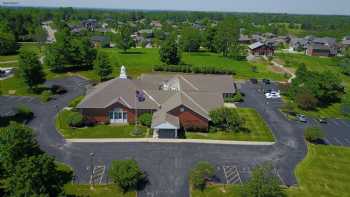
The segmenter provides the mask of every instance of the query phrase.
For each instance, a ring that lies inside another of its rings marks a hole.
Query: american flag
[[[139,102],[141,102],[145,101],[145,96],[143,91],[136,90],[136,98],[137,98]]]

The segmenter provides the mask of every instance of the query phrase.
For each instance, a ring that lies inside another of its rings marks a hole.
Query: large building
[[[250,54],[256,56],[273,56],[274,54],[274,50],[273,46],[260,42],[256,42],[248,46]]]
[[[231,75],[207,75],[177,74],[173,75],[157,74],[144,74],[138,79],[134,80],[126,78],[125,69],[126,68],[122,67],[121,76],[98,85],[88,92],[86,96],[77,107],[86,119],[92,121],[99,123],[111,123],[120,124],[135,123],[136,118],[145,113],[153,113],[152,126],[154,130],[154,137],[158,137],[159,133],[170,133],[174,138],[178,136],[178,130],[208,130],[210,120],[209,113],[212,110],[224,106],[224,97],[232,96],[235,91],[233,79]]]

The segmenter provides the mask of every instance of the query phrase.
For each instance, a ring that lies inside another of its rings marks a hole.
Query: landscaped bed
[[[92,188],[91,189],[91,185],[68,184],[64,186],[64,189],[66,194],[70,196],[83,197],[87,196],[92,197],[134,197],[136,196],[136,192],[128,192],[124,193],[115,185],[109,184],[111,185],[96,185]]]
[[[223,131],[211,132],[207,133],[191,132],[186,132],[186,139],[199,139],[222,140],[226,140],[249,141],[274,141],[274,138],[272,134],[270,129],[262,118],[254,109],[246,108],[237,108],[238,113],[245,121],[243,126],[245,129],[244,131],[232,132]]]
[[[56,120],[56,127],[59,131],[64,137],[69,139],[74,138],[143,138],[149,136],[146,127],[138,127],[140,133],[134,134],[135,125],[98,125],[86,127],[78,128],[72,128],[67,124],[67,120],[69,117],[70,110],[63,110],[57,115]]]
[[[220,184],[216,184],[214,185],[208,185],[203,191],[199,190],[195,190],[191,188],[191,196],[194,197],[226,197],[239,196],[239,185],[228,185]]]

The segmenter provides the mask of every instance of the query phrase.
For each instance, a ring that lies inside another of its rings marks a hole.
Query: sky
[[[339,15],[350,15],[350,0],[0,0],[0,5],[5,5],[4,2],[18,2],[17,6],[52,7],[69,7],[92,8],[126,9],[136,9],[159,10],[181,10],[204,11],[221,11],[244,12],[292,13],[297,14],[316,14]]]

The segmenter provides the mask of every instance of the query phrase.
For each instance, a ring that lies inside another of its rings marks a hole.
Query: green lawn
[[[245,131],[237,132],[219,132],[221,131],[215,132],[204,133],[192,132],[186,132],[186,138],[191,139],[201,139],[222,140],[226,140],[249,141],[274,141],[274,138],[270,129],[262,118],[254,109],[248,108],[237,108],[239,115],[245,119],[245,124],[242,126],[250,131],[249,132]]]
[[[136,192],[130,192],[124,193],[115,185],[96,185],[92,188],[88,185],[68,184],[64,187],[65,192],[68,196],[85,197],[136,197]]]
[[[241,79],[256,78],[269,78],[275,80],[281,80],[285,79],[283,75],[275,73],[269,70],[267,62],[261,62],[249,63],[245,61],[238,61],[223,57],[219,54],[207,52],[198,52],[196,53],[183,53],[182,56],[184,62],[196,66],[214,66],[226,68],[232,68],[236,73],[235,78]],[[119,76],[120,65],[125,65],[129,76],[136,77],[143,73],[147,73],[152,72],[153,66],[161,64],[159,57],[159,49],[155,48],[151,49],[139,48],[134,48],[125,53],[115,48],[102,48],[97,50],[105,51],[109,56],[113,69],[114,67],[112,76]],[[45,67],[47,79],[59,78],[64,76],[77,75],[82,76],[89,79],[98,80],[96,73],[92,70],[88,71],[80,71],[62,74],[52,73],[49,69]],[[7,94],[7,90],[16,90],[22,86],[19,79],[5,80],[3,82],[7,87],[3,90],[4,94]],[[22,48],[30,49],[35,51],[39,54],[46,49],[43,46],[40,51],[39,45],[34,43],[26,43],[22,44]],[[9,56],[0,56],[0,60],[7,61],[16,59],[18,55],[13,55]],[[30,94],[22,88],[17,91],[16,95],[26,95]],[[0,63],[0,67],[9,67],[7,66],[18,67],[17,63],[5,64]],[[256,72],[252,72],[252,66],[256,66]]]
[[[40,54],[40,48],[38,43],[20,43],[20,49],[26,49],[34,51],[39,54]],[[0,62],[7,61],[12,61],[17,60],[18,56],[17,54],[14,54],[10,55],[0,55]]]
[[[350,77],[341,74],[341,69],[337,66],[339,62],[339,58],[321,57],[310,56],[298,54],[288,54],[278,53],[277,58],[284,63],[290,62],[286,65],[294,68],[298,68],[303,62],[309,70],[316,71],[320,72],[327,71],[338,73],[342,80],[345,87],[346,94],[343,96],[342,103],[350,103]],[[321,117],[319,116],[330,118],[350,118],[344,115],[341,111],[341,103],[335,103],[327,107],[319,108],[314,111],[306,111],[299,109],[296,112],[301,113],[314,117]]]
[[[147,137],[148,135],[147,129],[143,127],[140,127],[141,134],[136,136],[132,134],[135,127],[132,125],[96,125],[92,127],[80,128],[72,128],[68,126],[67,121],[68,116],[66,115],[70,112],[67,110],[62,110],[58,115],[56,119],[56,128],[58,128],[59,132],[66,138],[70,139],[77,138],[140,138]]]
[[[193,190],[191,187],[191,196],[194,197],[230,197],[239,196],[239,185],[210,185],[202,191],[198,190]]]
[[[350,148],[309,144],[307,157],[297,166],[296,175],[299,187],[291,188],[287,190],[288,196],[295,197],[303,196],[304,197],[311,197],[315,196],[320,197],[328,197],[349,196],[350,192],[349,182],[350,184]]]

